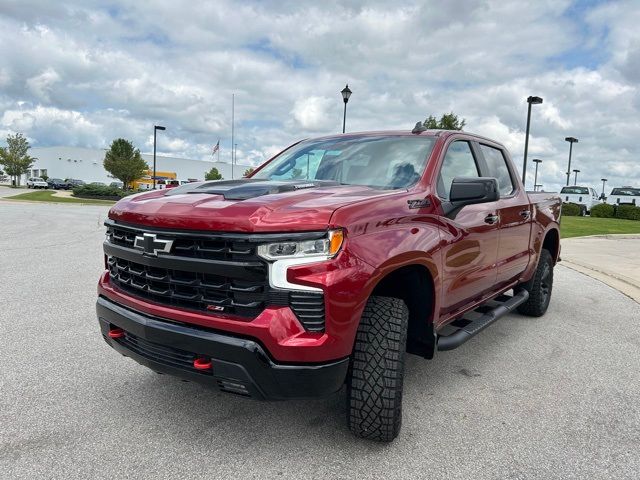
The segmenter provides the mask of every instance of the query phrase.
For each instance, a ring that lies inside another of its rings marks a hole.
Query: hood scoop
[[[276,194],[296,191],[304,189],[339,185],[339,183],[334,181],[304,180],[293,180],[281,181],[254,179],[239,179],[241,180],[215,181],[189,184],[176,188],[170,190],[166,195],[190,194],[201,194],[222,195],[225,200],[234,200],[238,201],[245,200],[265,195]]]

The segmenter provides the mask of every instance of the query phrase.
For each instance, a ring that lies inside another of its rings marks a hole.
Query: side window
[[[438,177],[437,188],[438,197],[448,200],[452,183],[455,177],[479,177],[479,171],[469,143],[465,141],[456,141],[449,145]]]
[[[488,168],[488,176],[497,178],[499,191],[501,196],[505,196],[509,195],[515,191],[515,186],[507,165],[506,160],[501,150],[496,148],[481,144],[480,147]]]

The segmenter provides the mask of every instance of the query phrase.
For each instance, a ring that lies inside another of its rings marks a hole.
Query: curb
[[[611,239],[640,239],[640,234],[636,233],[629,233],[625,234],[601,234],[582,236],[566,238],[567,239],[561,239],[561,242],[565,242],[575,240],[594,238]]]
[[[66,202],[44,201],[25,200],[19,199],[11,199],[11,197],[0,197],[0,201],[11,203],[20,204],[20,203],[37,204],[63,205],[67,206],[71,205],[76,206],[113,206],[117,202],[107,203],[102,204],[100,203],[94,203],[72,202]]]
[[[559,264],[566,267],[595,279],[607,285],[623,294],[636,302],[640,304],[640,285],[639,285],[627,277],[621,276],[617,276],[613,274],[599,270],[590,266],[586,266],[579,263],[575,263],[569,260],[563,259]]]

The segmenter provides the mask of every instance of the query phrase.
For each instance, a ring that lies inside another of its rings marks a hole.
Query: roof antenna
[[[411,132],[413,134],[420,134],[420,133],[425,131],[428,130],[421,121],[417,122],[415,126]]]

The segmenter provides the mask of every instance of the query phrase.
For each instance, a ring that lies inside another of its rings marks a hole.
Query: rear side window
[[[437,190],[439,197],[448,200],[453,180],[456,177],[480,177],[479,171],[469,143],[465,141],[456,141],[449,145],[438,177]]]
[[[488,168],[488,173],[490,177],[495,177],[498,181],[498,185],[501,196],[507,196],[511,194],[515,191],[515,186],[509,170],[504,156],[502,150],[481,144],[480,147]]]

